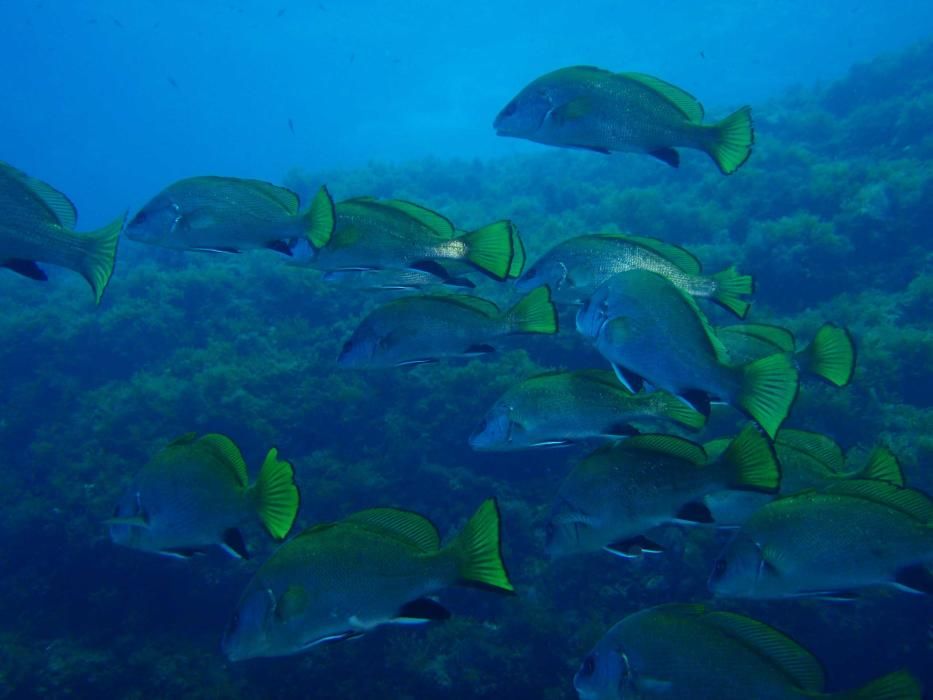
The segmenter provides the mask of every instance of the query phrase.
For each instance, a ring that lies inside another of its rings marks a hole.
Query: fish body
[[[338,360],[340,366],[351,367],[399,366],[436,361],[440,358],[484,355],[496,349],[488,343],[502,336],[519,333],[557,333],[557,316],[547,288],[543,287],[530,293],[509,310],[503,313],[493,302],[466,295],[422,295],[394,300],[378,307],[363,319],[351,337],[344,345]]]
[[[921,691],[915,679],[905,672],[897,672],[876,680],[859,689],[842,693],[824,693],[825,677],[821,664],[812,654],[789,637],[770,626],[743,615],[712,610],[702,605],[666,604],[638,611],[624,618],[610,629],[585,658],[574,678],[574,686],[581,700],[623,700],[627,698],[678,700],[786,700],[812,698],[919,700]]]
[[[846,459],[840,447],[828,436],[811,432],[782,428],[775,437],[774,447],[781,469],[780,492],[775,496],[787,496],[811,489],[822,489],[844,480],[853,479],[875,479],[904,487],[904,477],[897,459],[887,448],[880,446],[874,449],[863,466],[857,469],[846,469]],[[704,500],[717,523],[740,525],[764,505],[774,499],[775,495],[746,492],[724,491],[708,495]],[[731,438],[723,438],[703,445],[709,455],[716,456],[731,442]]]
[[[334,234],[328,244],[315,251],[307,264],[322,271],[359,271],[393,269],[412,269],[427,272],[443,280],[451,277],[444,265],[463,263],[497,280],[518,276],[524,264],[524,253],[520,237],[514,225],[507,221],[496,222],[471,233],[459,232],[448,219],[437,213],[413,203],[399,200],[380,200],[364,197],[344,201],[336,204],[336,221]]]
[[[703,275],[701,263],[691,254],[682,248],[656,239],[618,234],[589,234],[568,239],[557,244],[537,260],[516,282],[516,288],[523,291],[545,283],[551,288],[556,303],[583,304],[598,287],[616,274],[639,269],[653,272],[667,279],[681,291],[695,297],[708,298],[739,316],[744,318],[750,305],[742,297],[755,291],[751,276],[738,274],[733,267],[711,276]]]
[[[123,217],[95,232],[80,234],[74,231],[77,215],[75,207],[64,195],[45,183],[26,174],[7,164],[0,162],[0,211],[4,212],[0,226],[0,265],[29,278],[42,281],[48,278],[36,263],[40,262],[68,268],[81,274],[92,288],[96,303],[100,300],[112,274],[119,235],[123,226]]]
[[[325,188],[321,189],[307,212],[299,214],[299,197],[290,190],[263,181],[227,177],[201,176],[181,180],[169,186],[149,201],[128,224],[126,234],[131,240],[173,249],[235,253],[247,250],[268,248],[291,256],[291,241],[310,240],[319,248],[329,240],[334,224],[333,203]]]
[[[848,330],[827,322],[819,328],[812,341],[799,350],[796,340],[791,332],[781,327],[762,324],[742,324],[716,328],[716,335],[724,345],[733,364],[745,364],[779,352],[790,353],[801,375],[810,376],[823,380],[834,386],[843,387],[849,383],[854,373],[856,357],[855,344]]]
[[[393,622],[425,622],[450,615],[438,604],[423,597],[458,582],[483,584],[505,592],[513,591],[499,553],[500,526],[497,505],[491,500],[485,502],[454,541],[442,548],[435,526],[418,514],[386,508],[358,512],[341,521],[312,527],[285,543],[260,568],[244,592],[224,636],[223,649],[231,660],[298,653],[320,643],[358,636],[378,626]]]
[[[798,382],[797,371],[786,354],[776,354],[750,364],[737,367],[729,364],[726,351],[692,298],[684,294],[665,278],[645,270],[634,270],[615,275],[600,286],[577,313],[577,328],[580,333],[593,340],[596,348],[613,366],[620,378],[634,392],[645,382],[682,398],[708,416],[710,401],[721,401],[743,410],[755,420],[773,437],[796,397]]]
[[[933,501],[920,492],[877,480],[845,480],[819,491],[813,490],[779,499],[764,506],[746,521],[716,563],[709,582],[714,594],[725,597],[770,598],[817,596],[831,596],[870,586],[891,585],[914,591],[933,592],[933,578],[926,567],[933,565]]]
[[[471,447],[480,450],[513,450],[566,445],[589,440],[617,439],[639,432],[631,425],[632,421],[651,420],[676,421],[689,428],[700,429],[705,423],[705,418],[674,397],[662,392],[632,394],[621,385],[611,371],[583,370],[572,372],[552,372],[529,378],[512,387],[496,401],[470,439]]]
[[[645,532],[661,525],[675,523],[709,523],[713,521],[701,501],[709,492],[731,489],[776,492],[780,478],[778,468],[766,439],[750,424],[718,460],[709,460],[702,447],[684,439],[667,435],[639,435],[598,450],[577,465],[562,484],[546,528],[546,546],[551,557],[603,549],[627,557],[629,544],[638,542]]]
[[[251,519],[258,519],[275,538],[283,539],[291,528],[298,511],[299,497],[291,464],[278,459],[276,449],[269,450],[256,484],[248,484],[247,469],[239,450],[229,438],[218,434],[207,434],[198,439],[193,433],[178,438],[161,451],[138,473],[120,501],[109,524],[111,538],[115,543],[141,550],[185,558],[201,552],[210,545],[219,545],[235,556],[247,558],[246,548],[238,527]]]
[[[500,112],[493,125],[499,135],[516,137],[550,145],[592,150],[604,153],[615,151],[648,153],[675,167],[680,164],[676,146],[697,149],[710,155],[724,175],[734,173],[750,156],[754,138],[750,108],[744,107],[717,124],[703,125],[704,109],[697,99],[679,88],[652,76],[638,73],[616,73],[589,66],[575,66],[560,69],[537,78],[516,95]]]

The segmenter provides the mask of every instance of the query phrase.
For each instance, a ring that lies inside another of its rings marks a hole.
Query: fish
[[[515,285],[520,292],[544,284],[551,287],[556,303],[583,304],[599,286],[618,273],[636,269],[650,270],[666,278],[680,290],[695,297],[707,298],[741,318],[747,315],[751,303],[741,297],[754,293],[754,282],[752,276],[740,274],[732,267],[710,276],[703,275],[701,262],[685,249],[654,238],[617,234],[587,234],[562,241],[549,250],[524,272]]]
[[[715,328],[716,335],[726,348],[731,362],[735,364],[744,364],[778,352],[783,352],[791,354],[801,376],[808,376],[820,379],[835,387],[845,387],[850,383],[855,370],[856,350],[851,334],[848,329],[827,322],[819,328],[811,342],[798,351],[797,342],[793,334],[788,330],[777,326],[764,324],[740,324]]]
[[[783,428],[775,436],[774,449],[781,467],[782,477],[778,496],[786,496],[810,489],[820,489],[844,479],[876,479],[900,486],[905,486],[905,480],[898,458],[886,446],[877,446],[869,455],[863,466],[853,470],[846,470],[846,458],[838,444],[827,436],[812,432]],[[718,524],[725,525],[740,525],[763,506],[773,500],[775,496],[749,492],[723,491],[707,495],[704,501]],[[732,438],[721,438],[704,444],[704,448],[711,457],[721,454]]]
[[[313,526],[286,542],[261,566],[247,586],[226,629],[222,644],[225,655],[231,660],[296,654],[322,643],[354,638],[382,625],[393,623],[421,623],[449,618],[450,612],[428,595],[455,584],[473,585],[504,593],[515,592],[501,556],[499,510],[494,498],[484,502],[455,539],[442,548],[436,526],[419,514],[391,508],[378,508],[360,511],[340,521]]]
[[[540,287],[524,297],[504,313],[491,301],[463,294],[419,295],[397,299],[377,307],[364,318],[344,345],[338,358],[338,364],[343,367],[381,367],[414,365],[437,362],[440,358],[481,356],[495,352],[497,348],[492,344],[499,337],[516,334],[556,334],[558,330],[557,312],[547,287]]]
[[[531,377],[509,388],[492,406],[469,439],[469,444],[476,450],[517,450],[541,447],[565,446],[589,440],[613,440],[627,437],[640,432],[632,423],[644,420],[673,421],[696,431],[705,425],[706,418],[674,397],[663,392],[632,394],[619,382],[610,370],[581,370],[572,372],[549,372]]]
[[[204,434],[187,433],[172,441],[139,471],[119,502],[112,517],[106,521],[114,543],[135,549],[183,559],[204,553],[209,546],[218,545],[235,558],[249,559],[249,554],[239,525],[257,519],[274,539],[284,539],[294,524],[300,505],[300,495],[294,480],[294,470],[289,462],[279,459],[276,447],[268,451],[256,482],[249,484],[246,464],[238,447],[229,437],[219,434]]]
[[[520,91],[500,112],[493,123],[498,135],[519,138],[549,145],[590,150],[606,154],[614,151],[646,153],[674,167],[679,167],[680,157],[676,147],[697,149],[708,154],[725,176],[736,172],[750,157],[754,141],[754,131],[750,107],[744,106],[718,123],[703,125],[704,109],[697,99],[680,88],[655,77],[640,73],[617,73],[591,66],[571,66],[553,71],[537,78]]]
[[[744,615],[714,610],[705,605],[670,603],[640,610],[627,616],[610,628],[584,659],[573,681],[580,700],[622,700],[626,698],[678,700],[745,700],[767,698],[774,700],[813,698],[848,700],[921,700],[921,689],[917,680],[906,671],[897,671],[874,680],[859,689],[825,694],[825,676],[821,662],[794,640],[773,627]]]
[[[923,492],[882,481],[849,479],[840,481],[822,489],[815,489],[778,499],[762,507],[743,524],[716,562],[709,579],[709,588],[718,597],[765,599],[809,597],[846,600],[866,587],[885,586],[915,593],[933,594],[933,501]]]
[[[61,192],[6,163],[0,161],[0,210],[4,211],[0,225],[0,266],[30,279],[40,281],[47,281],[47,274],[37,263],[46,263],[70,269],[78,273],[87,281],[94,295],[95,303],[99,304],[113,272],[119,238],[125,217],[121,216],[102,228],[88,233],[76,233],[77,212],[73,203]]]
[[[713,524],[713,520],[702,499],[706,494],[724,489],[747,490],[774,493],[779,489],[780,472],[769,443],[750,423],[717,459],[711,460],[700,445],[680,437],[660,434],[638,435],[599,449],[576,465],[561,485],[549,519],[545,527],[546,548],[552,559],[576,553],[604,550],[626,558],[664,550],[646,538],[644,533],[656,527],[669,524]]]
[[[305,264],[322,271],[341,271],[393,269],[411,269],[430,273],[445,282],[452,277],[445,264],[463,264],[500,282],[518,277],[523,270],[525,259],[524,247],[516,226],[509,221],[497,221],[470,233],[459,232],[446,217],[420,205],[402,200],[379,200],[368,197],[359,197],[337,203],[334,233],[326,246],[311,245],[313,252],[305,257]]]
[[[711,401],[727,403],[747,414],[773,438],[794,402],[798,391],[798,371],[787,353],[777,353],[745,365],[730,365],[727,352],[693,298],[681,292],[666,278],[646,270],[633,270],[615,275],[600,286],[578,311],[576,321],[578,332],[594,342],[596,348],[610,363],[622,382],[633,392],[638,392],[645,382],[679,397],[708,417]]]
[[[228,177],[200,176],[181,180],[169,186],[153,198],[135,215],[126,228],[126,237],[140,243],[181,250],[232,253],[255,249],[270,249],[291,257],[293,242],[306,240],[318,247],[326,245],[334,229],[334,204],[326,187],[320,188],[307,212],[299,214],[299,198],[293,191],[263,181]]]

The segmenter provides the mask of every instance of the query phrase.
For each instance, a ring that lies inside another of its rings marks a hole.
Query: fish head
[[[352,633],[335,634],[326,623],[323,628],[316,622],[328,616],[315,605],[312,596],[303,585],[293,584],[276,592],[258,575],[242,597],[225,630],[222,642],[222,651],[232,662],[252,658],[291,655],[305,650],[318,644],[347,637]]]
[[[631,675],[626,654],[605,644],[599,644],[584,659],[573,680],[574,686],[581,700],[615,700],[633,696],[630,692],[630,679]]]
[[[576,319],[576,326],[579,333],[587,338],[596,339],[605,325],[611,318],[611,289],[606,283],[597,288],[589,298],[585,300],[577,312]]]
[[[338,365],[345,367],[389,366],[405,359],[406,333],[397,323],[383,317],[370,316],[362,321],[349,339],[344,344],[338,357]]]
[[[172,242],[178,239],[184,228],[184,213],[181,206],[171,197],[161,193],[148,202],[128,223],[125,230],[125,236],[132,240],[146,244],[172,247]]]
[[[714,595],[723,597],[762,598],[771,597],[769,590],[778,590],[780,583],[780,574],[773,564],[767,560],[759,543],[747,534],[740,531],[715,562],[708,581],[708,586]]]
[[[147,543],[151,538],[151,524],[149,514],[143,506],[140,492],[134,488],[130,488],[124,495],[114,509],[112,517],[106,521],[111,539],[116,544],[137,549],[149,549]]]
[[[555,298],[563,298],[572,286],[572,281],[569,276],[567,265],[556,257],[546,255],[525,271],[515,283],[516,290],[520,292],[528,292],[537,287],[547,284]]]
[[[599,550],[605,542],[598,542],[599,533],[593,528],[592,518],[579,510],[566,501],[562,499],[553,509],[551,515],[544,526],[545,549],[550,559],[556,559],[576,553]]]
[[[342,367],[361,367],[370,365],[374,361],[381,348],[385,344],[384,335],[376,325],[364,321],[354,332],[350,338],[343,345],[337,360],[338,365]]]
[[[513,407],[500,401],[489,411],[469,438],[469,443],[474,450],[499,450],[522,447],[520,435],[524,432],[523,426],[515,420]]]
[[[263,587],[258,587],[246,593],[237,606],[225,630],[222,642],[223,653],[232,661],[236,661],[255,657],[275,655],[276,651],[272,642],[274,637],[276,598],[271,589]]]
[[[551,89],[537,81],[527,86],[520,92],[502,109],[494,120],[493,125],[498,135],[536,140],[545,124],[547,118],[556,104]]]

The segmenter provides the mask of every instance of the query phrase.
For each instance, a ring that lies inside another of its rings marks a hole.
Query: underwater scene
[[[901,700],[933,697],[933,6],[917,2],[683,2],[485,3],[215,0],[23,1],[0,8],[3,112],[0,167],[0,698],[499,698],[544,700],[818,698]]]

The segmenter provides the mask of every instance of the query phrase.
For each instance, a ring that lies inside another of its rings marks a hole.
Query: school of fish
[[[530,264],[516,223],[504,219],[464,231],[439,212],[414,202],[360,196],[336,202],[323,185],[303,212],[297,194],[268,182],[219,176],[191,177],[167,186],[127,222],[123,214],[97,232],[76,233],[77,210],[63,193],[8,164],[0,163],[0,266],[33,280],[48,279],[42,263],[82,274],[98,304],[111,277],[120,235],[139,244],[224,255],[266,249],[348,288],[381,290],[391,296],[365,315],[343,345],[335,364],[349,371],[431,364],[504,352],[527,336],[575,335],[604,358],[601,366],[550,371],[515,382],[482,416],[466,417],[464,440],[479,451],[517,451],[583,445],[593,450],[573,466],[557,490],[544,530],[545,556],[669,556],[662,535],[671,526],[734,529],[731,542],[706,572],[714,599],[850,599],[874,587],[933,595],[933,499],[906,485],[895,455],[880,445],[856,468],[830,437],[783,425],[811,380],[843,388],[852,380],[857,357],[850,332],[827,321],[802,348],[787,328],[744,321],[751,309],[754,280],[733,267],[708,275],[695,255],[674,243],[632,234],[574,232]],[[398,509],[375,507],[290,535],[301,505],[292,466],[271,447],[253,482],[236,442],[221,434],[187,434],[171,440],[132,476],[106,525],[115,544],[186,560],[216,545],[235,557],[250,557],[240,526],[257,521],[280,545],[249,581],[222,636],[222,650],[230,660],[297,654],[320,644],[355,638],[385,624],[439,622],[452,614],[434,595],[452,585],[469,584],[512,595],[516,590],[502,557],[500,511],[490,497],[445,545],[427,517]],[[703,605],[675,601],[630,614],[613,626],[583,660],[572,682],[581,700],[624,698],[921,698],[918,681],[898,669],[854,691],[826,694],[822,667],[810,652],[779,630],[751,618]],[[680,147],[704,151],[724,175],[734,174],[751,156],[755,138],[749,106],[717,122],[705,124],[702,104],[682,89],[649,75],[573,65],[536,78],[507,103],[493,122],[497,134],[566,148],[647,154],[678,168]],[[734,437],[695,440],[718,403],[747,421]],[[515,293],[504,306],[474,292],[484,279]],[[714,327],[703,305],[713,302],[743,321]]]

